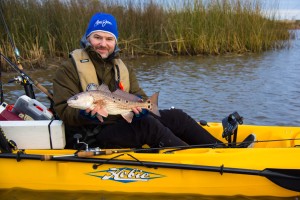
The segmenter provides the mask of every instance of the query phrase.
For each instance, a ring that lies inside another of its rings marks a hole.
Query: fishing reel
[[[85,151],[88,152],[99,152],[102,150],[98,147],[92,148],[89,147],[88,143],[84,142],[82,142],[79,140],[83,137],[82,136],[81,134],[76,134],[73,136],[76,140],[76,145],[78,146],[83,145],[81,146],[85,147]]]
[[[89,151],[89,148],[87,143],[83,142],[82,142],[79,140],[83,137],[82,136],[81,134],[76,134],[73,136],[76,140],[76,144],[78,145],[83,144],[81,145],[85,146],[85,150],[88,151]]]
[[[234,146],[236,142],[237,132],[238,124],[243,124],[243,117],[242,117],[236,112],[234,112],[227,117],[225,117],[222,121],[223,130],[222,137],[224,138],[228,141],[229,145],[230,146]],[[231,143],[231,139],[232,135],[234,136],[233,141],[232,145]]]
[[[24,78],[23,80],[22,76],[16,76],[18,77],[14,77],[14,78],[9,80],[8,83],[13,83],[14,82],[19,84],[23,84],[24,82]]]
[[[20,76],[15,77],[12,79],[8,81],[8,83],[12,83],[14,82],[19,84],[23,86],[25,91],[26,95],[33,99],[35,99],[35,95],[31,81],[29,81],[27,77],[24,77],[20,75]]]

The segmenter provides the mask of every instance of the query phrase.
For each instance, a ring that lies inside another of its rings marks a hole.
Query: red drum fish
[[[84,110],[88,109],[93,110],[95,109],[99,115],[103,117],[107,117],[109,115],[120,115],[130,124],[134,115],[132,108],[140,107],[140,108],[148,110],[158,116],[160,115],[158,108],[158,97],[159,93],[157,92],[152,95],[147,101],[144,101],[140,98],[135,95],[126,92],[119,89],[113,92],[110,91],[107,85],[104,84],[98,85],[92,83],[87,86],[87,91],[75,95],[67,100],[68,106]]]

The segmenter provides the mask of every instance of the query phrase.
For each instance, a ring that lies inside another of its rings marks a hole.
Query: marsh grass
[[[261,52],[268,50],[288,47],[288,42],[290,38],[289,25],[276,20],[271,12],[267,18],[263,13],[260,1],[222,0],[208,0],[162,1],[158,4],[153,1],[137,1],[129,0],[125,1],[67,0],[62,1],[56,0],[3,0],[1,7],[11,34],[21,53],[23,59],[33,67],[42,65],[46,57],[67,57],[70,51],[79,47],[79,41],[84,33],[90,17],[98,11],[111,13],[117,18],[119,30],[119,38],[118,42],[122,56],[155,55],[217,55],[231,53]],[[0,50],[5,55],[13,58],[13,52],[5,28],[1,26]]]

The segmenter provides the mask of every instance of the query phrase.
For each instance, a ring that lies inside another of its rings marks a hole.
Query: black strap
[[[50,148],[53,149],[52,139],[51,126],[51,125],[54,120],[53,118],[48,125],[48,129],[50,144]]]
[[[119,86],[120,82],[120,70],[118,65],[115,65],[117,75],[116,82],[116,88],[119,89],[121,88]]]

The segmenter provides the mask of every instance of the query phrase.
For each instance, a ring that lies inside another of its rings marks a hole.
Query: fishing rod
[[[20,55],[19,51],[14,42],[11,35],[6,22],[4,16],[3,12],[2,11],[2,4],[1,5],[0,12],[0,13],[2,21],[4,25],[5,30],[7,34],[8,38],[13,50],[15,56],[16,62],[17,60],[17,65],[20,70],[23,70],[23,68],[20,61]],[[1,3],[2,3],[2,0],[1,1]]]
[[[31,79],[28,75],[23,72],[23,68],[20,62],[20,55],[19,51],[15,45],[9,30],[2,11],[2,4],[0,9],[1,17],[3,23],[11,45],[14,51],[16,60],[17,61],[17,65],[15,64],[6,57],[1,53],[1,55],[10,66],[20,74],[20,76],[12,80],[22,84],[23,85],[27,96],[31,97],[31,98],[35,99],[34,91],[32,87],[32,85],[33,85],[42,92],[47,95],[52,105],[53,103],[53,94],[39,83],[38,81]],[[0,2],[1,4],[2,0]]]
[[[0,56],[2,56],[7,63],[17,72],[21,75],[13,80],[14,81],[20,82],[22,86],[23,85],[27,96],[32,97],[30,98],[35,98],[34,91],[33,93],[32,85],[36,86],[39,90],[47,95],[50,99],[52,102],[53,97],[52,93],[49,91],[38,82],[35,80],[34,80],[23,71],[17,67],[17,65],[13,63],[10,59],[5,56],[0,52]]]
[[[35,97],[32,86],[33,82],[33,80],[26,74],[20,69],[19,70],[18,66],[13,63],[10,59],[5,56],[0,52],[0,56],[2,56],[7,63],[14,69],[19,73],[20,73],[20,76],[8,82],[12,82],[16,81],[20,83],[20,84],[24,86],[24,88],[26,95],[32,98],[36,98]]]
[[[82,151],[78,150],[74,153],[72,154],[58,155],[44,155],[42,159],[43,160],[50,160],[54,158],[67,157],[71,157],[86,158],[101,155],[108,155],[122,153],[128,153],[132,152],[137,153],[157,153],[161,150],[167,150],[163,152],[165,153],[169,153],[183,150],[199,148],[237,148],[239,147],[232,147],[230,143],[225,143],[226,147],[223,147],[217,146],[221,144],[219,143],[214,143],[210,144],[193,145],[185,146],[177,146],[169,147],[147,148],[142,148],[120,149],[102,149],[98,148],[90,149],[86,148],[86,150]],[[300,140],[300,138],[289,138],[289,139],[267,140],[260,140],[235,143],[236,144],[244,144],[255,143],[272,142],[291,141]]]
[[[1,105],[4,101],[3,89],[2,78],[2,64],[1,60],[2,61],[0,56],[0,103]]]
[[[219,148],[217,145],[221,143],[215,143],[213,144],[194,145],[184,146],[165,147],[155,148],[149,148],[149,150],[147,151],[154,150],[164,150],[171,149],[165,152],[166,153],[171,153],[171,152],[183,150],[197,148]],[[300,140],[300,138],[290,138],[286,139],[263,140],[247,141],[239,142],[223,143],[228,146],[222,148],[240,148],[236,146],[233,147],[232,145],[234,144],[238,145],[243,144],[258,143],[273,142],[292,141]],[[136,149],[136,151],[141,152],[144,150],[142,149]],[[146,148],[145,150],[147,150]]]

